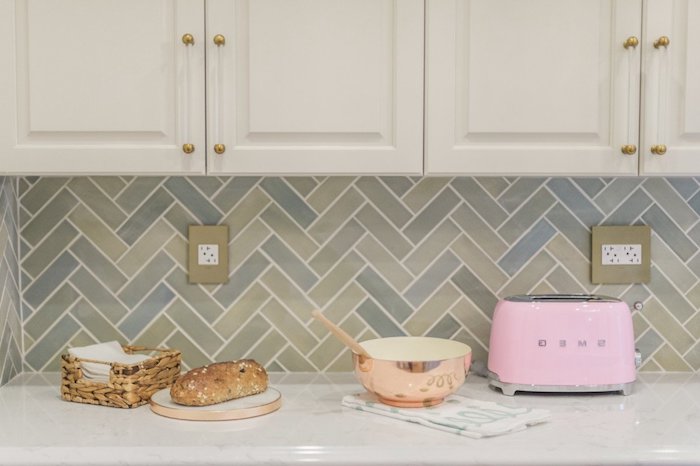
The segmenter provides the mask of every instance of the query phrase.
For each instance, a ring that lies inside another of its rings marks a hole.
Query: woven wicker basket
[[[77,358],[67,354],[61,356],[61,371],[62,375],[61,394],[62,399],[69,401],[115,407],[130,408],[146,404],[154,393],[173,384],[180,374],[181,353],[177,350],[152,348],[137,346],[123,346],[124,351],[129,354],[146,351],[155,353],[153,357],[135,365],[128,365],[95,360]],[[81,362],[101,363],[111,366],[108,384],[84,378],[81,368]]]

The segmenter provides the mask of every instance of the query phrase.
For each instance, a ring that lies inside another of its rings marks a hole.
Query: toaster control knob
[[[641,301],[637,301],[633,304],[633,308],[638,311],[640,311],[643,309],[644,305]]]
[[[642,360],[642,356],[640,351],[638,350],[640,349],[635,349],[635,368],[639,368],[641,366]]]

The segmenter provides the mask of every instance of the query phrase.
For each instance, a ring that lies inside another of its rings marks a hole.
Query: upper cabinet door
[[[645,4],[645,21],[643,67],[643,77],[644,87],[642,109],[642,127],[641,174],[696,175],[700,173],[700,0],[648,0]]]
[[[208,168],[210,173],[253,174],[335,173],[422,174],[423,92],[423,0],[208,0],[207,5]]]
[[[458,174],[636,175],[638,167],[637,147],[638,130],[640,47],[623,47],[629,36],[641,37],[641,0],[427,0],[426,174]]]
[[[205,173],[204,65],[204,0],[167,0],[153,1],[131,0],[0,0],[0,162],[0,173],[49,174],[72,173]],[[186,45],[181,38],[186,34],[192,34],[195,43]],[[192,144],[194,152],[185,154],[183,144]]]

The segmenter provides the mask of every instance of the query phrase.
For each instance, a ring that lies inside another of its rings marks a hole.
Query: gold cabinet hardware
[[[663,155],[667,152],[667,147],[662,144],[658,144],[660,145],[655,145],[651,146],[651,149],[650,149],[653,154],[659,155]]]
[[[218,34],[213,37],[213,41],[215,45],[220,46],[225,45],[225,43],[226,41],[224,36],[220,34]]]
[[[631,47],[631,48],[635,48],[638,46],[639,42],[638,38],[634,36],[629,36],[623,43],[624,48],[627,49]]]
[[[185,45],[189,46],[190,45],[194,45],[195,42],[194,37],[192,34],[187,33],[182,36],[182,41]]]
[[[626,155],[632,155],[636,153],[637,149],[635,145],[627,144],[629,145],[623,145],[621,148],[621,152]]]
[[[189,154],[193,153],[195,149],[194,145],[189,143],[185,143],[187,144],[183,144],[182,149],[184,153]]]
[[[225,151],[225,145],[223,144],[215,144],[214,147],[214,151],[218,154],[223,154]]]
[[[663,47],[667,48],[670,43],[670,39],[666,36],[661,36],[653,43],[654,47],[658,49],[658,48]]]

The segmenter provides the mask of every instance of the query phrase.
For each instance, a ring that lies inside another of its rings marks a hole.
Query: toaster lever
[[[641,365],[642,361],[642,357],[641,353],[639,349],[635,348],[635,368],[638,369]]]

